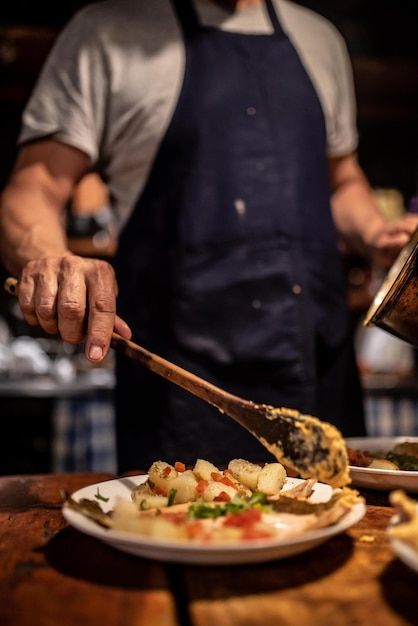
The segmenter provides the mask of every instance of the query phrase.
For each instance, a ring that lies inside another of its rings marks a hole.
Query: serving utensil
[[[346,447],[340,431],[334,426],[317,418],[289,408],[277,408],[264,404],[258,404],[231,394],[186,370],[113,332],[111,340],[111,348],[140,363],[150,370],[186,390],[217,408],[220,412],[233,419],[246,429],[266,447],[278,461],[297,472],[303,478],[315,478],[334,487],[340,487],[350,482]],[[18,281],[14,278],[8,278],[3,286],[11,295],[18,295]]]

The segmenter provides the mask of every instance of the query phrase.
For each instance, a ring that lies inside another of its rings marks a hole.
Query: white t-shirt
[[[121,229],[144,185],[155,155],[173,113],[182,84],[185,59],[183,38],[170,0],[106,0],[85,7],[74,16],[59,36],[47,60],[24,112],[19,144],[49,136],[79,149],[89,156],[94,167],[100,171],[108,184],[114,210],[117,230]],[[281,23],[295,47],[318,93],[325,115],[327,131],[327,148],[329,156],[344,156],[357,148],[356,107],[351,64],[345,43],[336,28],[324,18],[301,6],[285,0],[273,0]],[[237,32],[252,33],[272,32],[272,26],[264,4],[229,13],[209,0],[194,0],[202,23]]]

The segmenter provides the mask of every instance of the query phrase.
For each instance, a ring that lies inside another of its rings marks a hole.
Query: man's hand
[[[393,264],[401,250],[409,241],[418,226],[418,215],[409,213],[395,220],[387,222],[376,233],[371,243],[372,258],[377,265],[388,268]]]
[[[25,320],[32,326],[40,325],[47,333],[54,334],[58,333],[63,341],[72,344],[81,343],[85,338],[85,351],[87,359],[95,364],[102,361],[109,349],[112,334],[114,330],[126,339],[130,339],[132,334],[127,324],[116,315],[116,299],[118,290],[113,268],[107,261],[85,258],[69,254],[61,257],[51,257],[29,261],[25,266],[19,278],[18,300]]]

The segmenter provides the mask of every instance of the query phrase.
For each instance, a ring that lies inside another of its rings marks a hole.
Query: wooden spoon
[[[111,348],[138,362],[150,370],[214,406],[222,413],[233,419],[255,436],[276,458],[280,462],[296,471],[303,478],[315,478],[334,487],[339,487],[350,483],[346,445],[339,430],[334,426],[313,416],[302,414],[296,410],[285,408],[277,408],[264,404],[257,404],[228,393],[205,380],[113,332],[111,340]],[[4,288],[13,295],[18,294],[18,281],[12,277],[5,281]]]

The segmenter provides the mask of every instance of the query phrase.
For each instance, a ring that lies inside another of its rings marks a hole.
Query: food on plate
[[[173,466],[163,461],[155,461],[148,470],[148,480],[134,489],[131,497],[141,510],[197,501],[207,502],[229,501],[238,493],[245,497],[249,498],[255,490],[267,495],[272,495],[278,492],[283,486],[287,477],[285,467],[279,463],[267,463],[263,466],[251,463],[243,459],[234,459],[229,462],[228,468],[222,471],[208,461],[199,458],[192,469],[186,469],[182,463],[177,463]]]
[[[173,466],[165,462],[159,461],[153,463],[149,469],[147,481],[134,489],[132,493],[132,500],[138,504],[140,509],[147,509],[153,507],[153,495],[165,498],[158,506],[166,506],[199,500],[205,502],[230,501],[238,493],[245,498],[250,498],[253,491],[258,491],[265,495],[272,495],[280,491],[286,480],[286,469],[279,463],[267,463],[263,466],[241,459],[234,459],[229,462],[227,469],[221,470],[211,463],[202,459],[198,459],[193,469],[186,469],[183,464],[177,463]]]
[[[393,449],[394,453],[402,455],[412,456],[418,459],[418,442],[406,441],[397,444]]]
[[[410,497],[402,490],[395,490],[389,494],[389,499],[397,514],[398,518],[398,522],[388,528],[388,534],[393,538],[399,539],[407,543],[418,551],[418,502]]]
[[[399,470],[414,471],[418,471],[418,442],[405,441],[397,444],[390,450],[374,451],[354,449],[349,447],[347,449],[349,464],[353,466],[359,467],[379,469],[395,471]]]
[[[279,463],[254,464],[244,459],[233,459],[223,471],[209,461],[198,459],[192,469],[188,469],[180,461],[173,465],[160,460],[153,463],[144,482],[133,488],[130,500],[119,498],[111,511],[105,513],[99,503],[84,499],[77,502],[67,495],[67,505],[105,527],[120,532],[127,532],[162,541],[203,542],[226,542],[274,539],[291,539],[312,530],[329,526],[336,523],[359,502],[364,501],[357,492],[347,487],[334,490],[330,487],[330,499],[324,502],[316,502],[310,498],[315,491],[316,479],[302,480],[293,487],[286,488],[287,477],[285,467]],[[106,494],[97,494],[97,500],[105,500]]]

